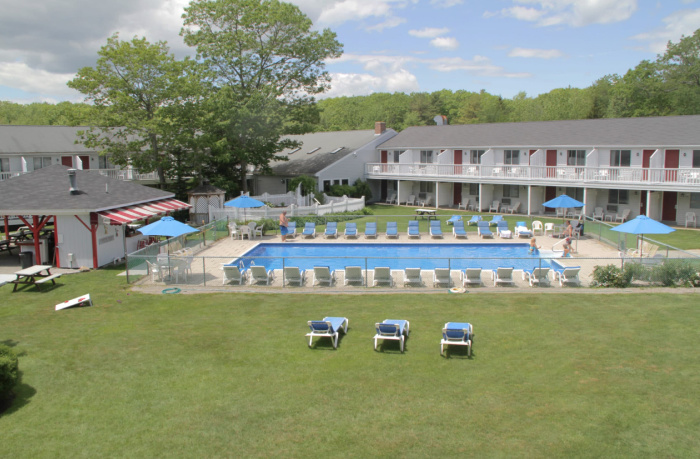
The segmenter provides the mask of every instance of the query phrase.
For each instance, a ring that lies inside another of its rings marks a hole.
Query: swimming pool
[[[423,269],[445,268],[462,269],[469,267],[478,267],[489,270],[502,266],[512,266],[516,269],[531,269],[538,266],[553,267],[551,258],[558,258],[561,254],[543,250],[536,254],[529,254],[529,244],[499,244],[495,243],[475,244],[466,244],[394,243],[390,244],[372,243],[289,243],[279,244],[261,243],[229,264],[239,265],[241,262],[246,269],[253,263],[258,266],[264,266],[268,269],[281,269],[285,266],[296,266],[302,269],[311,269],[315,266],[327,266],[331,269],[342,269],[346,266],[358,266],[369,269],[379,266],[387,266],[393,269],[404,269],[408,267],[419,267]]]

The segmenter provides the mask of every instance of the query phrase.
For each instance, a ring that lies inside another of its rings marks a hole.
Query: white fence
[[[326,204],[320,205],[316,203],[310,205],[300,206],[293,204],[282,207],[271,207],[265,206],[258,208],[249,208],[243,209],[239,208],[227,207],[223,209],[210,208],[210,221],[226,219],[239,221],[246,220],[254,220],[255,221],[268,218],[277,219],[282,211],[287,211],[287,217],[311,215],[322,215],[341,212],[345,212],[361,210],[365,207],[365,197],[358,198],[338,197],[331,197],[325,196]],[[263,200],[263,197],[254,197],[259,200]],[[267,200],[266,202],[272,203],[275,201]]]

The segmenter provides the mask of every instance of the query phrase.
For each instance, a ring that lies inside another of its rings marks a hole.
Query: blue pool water
[[[462,269],[469,267],[479,267],[488,270],[503,266],[518,269],[531,269],[539,266],[552,267],[553,258],[561,256],[550,251],[540,251],[535,254],[529,254],[529,244],[447,244],[393,243],[389,244],[373,243],[292,243],[276,244],[261,243],[230,264],[240,265],[241,261],[246,269],[253,261],[256,266],[264,266],[268,269],[281,269],[285,266],[296,266],[302,269],[311,269],[315,266],[327,266],[332,269],[342,269],[346,266],[358,266],[369,269],[379,266],[387,266],[393,269],[403,269],[409,267],[419,267],[423,269],[445,268]]]

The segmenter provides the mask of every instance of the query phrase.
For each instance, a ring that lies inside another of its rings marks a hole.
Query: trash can
[[[29,268],[34,265],[34,253],[30,251],[22,251],[24,252],[20,252],[19,256],[22,270],[23,269]]]

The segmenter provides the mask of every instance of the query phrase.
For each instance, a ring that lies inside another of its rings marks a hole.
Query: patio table
[[[436,213],[436,209],[426,209],[422,208],[424,209],[416,209],[415,211],[417,215],[416,214],[416,219],[418,219],[418,217],[426,217],[429,219],[427,220],[433,219],[437,219]]]
[[[51,274],[50,269],[54,266],[48,265],[34,265],[34,266],[15,272],[16,279],[10,282],[14,284],[13,292],[15,292],[18,285],[22,284],[27,285],[36,285],[38,290],[40,284],[50,281],[55,285],[55,279],[61,277],[61,274]]]

